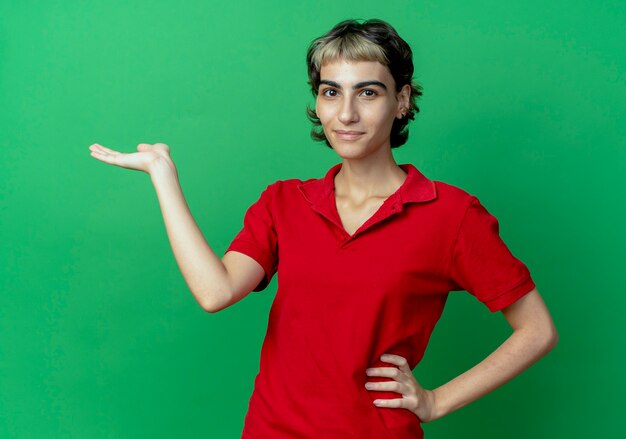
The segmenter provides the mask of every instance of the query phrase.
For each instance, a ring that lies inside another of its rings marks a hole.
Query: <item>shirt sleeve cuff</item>
[[[520,298],[534,289],[536,286],[532,278],[528,275],[523,281],[507,291],[496,297],[484,302],[491,312],[496,312],[512,304]]]

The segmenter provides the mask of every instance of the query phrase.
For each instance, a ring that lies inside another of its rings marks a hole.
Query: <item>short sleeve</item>
[[[234,238],[226,251],[236,251],[245,254],[258,262],[263,268],[265,272],[265,276],[253,291],[257,292],[265,289],[276,272],[278,265],[278,248],[277,235],[273,218],[272,213],[273,194],[275,189],[275,183],[268,186],[261,194],[258,200],[249,207],[244,216],[242,228]]]
[[[456,290],[466,290],[487,306],[491,312],[498,311],[508,306],[536,287],[527,266],[514,256],[500,237],[498,220],[486,210],[474,195],[465,212],[452,253],[451,278]]]

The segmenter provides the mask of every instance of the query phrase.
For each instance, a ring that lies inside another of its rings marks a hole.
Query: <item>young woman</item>
[[[96,144],[90,146],[93,157],[110,164],[148,172],[154,184],[176,260],[193,295],[205,311],[216,312],[236,303],[252,291],[263,291],[275,273],[279,275],[278,289],[271,309],[260,364],[243,431],[243,438],[423,438],[420,423],[433,421],[468,404],[509,381],[550,351],[557,342],[557,331],[526,266],[512,255],[498,234],[498,222],[474,196],[454,186],[427,178],[412,164],[396,164],[391,150],[407,142],[407,122],[415,117],[421,87],[413,82],[412,50],[390,25],[380,20],[342,22],[311,44],[307,57],[310,84],[316,99],[315,109],[309,109],[314,138],[326,142],[342,160],[321,178],[279,180],[269,185],[245,214],[243,227],[220,259],[205,241],[186,204],[167,144],[139,144],[136,153],[124,154]],[[501,346],[476,366],[432,391],[422,387],[412,373],[423,354],[450,291],[470,291],[493,312],[500,311],[514,330]]]

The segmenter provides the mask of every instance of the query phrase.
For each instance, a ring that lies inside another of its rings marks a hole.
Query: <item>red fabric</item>
[[[374,215],[351,236],[342,227],[334,199],[334,177],[341,167],[338,163],[322,179],[282,180],[269,185],[245,214],[244,225],[226,251],[239,251],[255,259],[265,270],[266,276],[254,291],[262,291],[278,272],[278,288],[269,315],[267,333],[261,350],[260,371],[256,377],[242,435],[243,439],[330,438],[423,438],[419,419],[407,409],[376,407],[373,400],[401,398],[399,392],[366,390],[365,381],[390,381],[384,377],[368,377],[364,371],[370,367],[395,367],[379,359],[384,352],[406,357],[412,370],[421,360],[433,329],[441,314],[450,291],[467,290],[494,312],[508,306],[535,287],[528,268],[511,254],[499,235],[497,219],[488,213],[476,197],[454,186],[427,178],[412,164],[399,165],[409,174],[401,187],[389,197]]]

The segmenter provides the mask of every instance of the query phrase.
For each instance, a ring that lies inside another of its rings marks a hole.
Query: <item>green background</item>
[[[500,221],[501,234],[513,253],[527,264],[555,320],[561,341],[550,354],[505,386],[442,419],[423,425],[427,438],[535,438],[611,437],[623,422],[624,364],[625,255],[626,81],[626,8],[623,1],[311,1],[307,2],[105,1],[1,1],[0,5],[0,268],[0,438],[234,438],[240,435],[277,282],[216,315],[203,312],[189,292],[171,251],[154,189],[148,175],[107,165],[91,157],[87,147],[94,142],[129,153],[140,143],[169,143],[189,206],[212,248],[221,255],[242,224],[243,214],[266,185],[279,179],[321,177],[338,159],[332,150],[309,139],[304,107],[313,101],[306,83],[305,52],[310,41],[344,18],[381,18],[390,21],[414,49],[417,78],[425,92],[407,145],[394,152],[398,163],[412,162],[431,179],[446,181],[475,194]],[[495,349],[511,332],[506,320],[465,292],[453,293],[415,375],[425,388],[435,388],[472,367]]]

